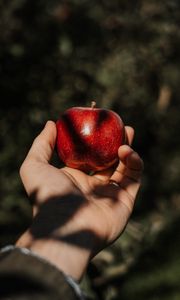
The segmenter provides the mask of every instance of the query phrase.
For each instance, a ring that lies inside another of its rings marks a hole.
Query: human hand
[[[116,240],[120,235],[124,229],[131,214],[140,184],[141,175],[143,167],[143,163],[139,156],[129,146],[125,145],[120,147],[118,153],[120,161],[116,168],[97,173],[91,176],[78,170],[65,167],[59,169],[49,164],[55,146],[56,138],[56,126],[54,122],[49,121],[41,133],[35,140],[21,168],[20,172],[23,183],[26,190],[33,203],[33,220],[32,225],[28,231],[21,237],[17,243],[18,246],[28,247],[57,265],[57,266],[77,279],[80,279],[90,259],[102,249]],[[129,144],[132,142],[134,132],[131,127],[126,127],[126,132]]]

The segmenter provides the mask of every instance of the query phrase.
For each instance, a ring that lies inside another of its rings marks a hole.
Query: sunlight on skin
[[[119,163],[115,169],[111,168],[102,172],[98,172],[91,176],[79,170],[66,167],[59,169],[49,164],[56,142],[56,126],[54,122],[48,121],[44,129],[35,140],[20,170],[21,178],[28,195],[33,197],[34,204],[33,207],[35,213],[31,228],[21,236],[16,245],[22,247],[27,247],[44,257],[68,274],[79,280],[85,271],[90,259],[106,246],[110,244],[118,238],[124,229],[131,214],[139,187],[143,167],[143,163],[139,156],[127,144],[120,147],[118,152],[119,158]],[[130,127],[126,127],[126,132],[129,144],[131,144],[134,136],[134,130]],[[46,223],[47,233],[42,225],[42,221]],[[51,220],[55,221],[55,228],[52,228]],[[112,184],[112,180],[116,182],[116,185]],[[83,246],[78,245],[77,242]]]

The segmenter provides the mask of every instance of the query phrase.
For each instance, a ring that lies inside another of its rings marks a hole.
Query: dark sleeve
[[[18,248],[11,246],[5,248],[1,250],[0,255],[0,299],[9,299],[28,300],[33,299],[40,300],[38,299],[45,300],[49,299],[52,300],[60,299],[75,300],[85,299],[84,298],[77,284],[73,280],[73,279],[65,275],[54,266],[48,263],[47,261],[36,256],[31,252],[27,249]]]

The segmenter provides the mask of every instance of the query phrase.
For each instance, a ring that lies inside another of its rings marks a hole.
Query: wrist
[[[16,246],[20,247],[27,248],[32,251],[39,256],[47,260],[47,261],[55,266],[66,274],[78,281],[80,281],[82,277],[86,270],[88,264],[91,258],[91,250],[87,248],[82,248],[78,246],[73,243],[68,243],[64,241],[59,237],[59,239],[50,238],[34,239],[30,232],[28,231],[23,234],[21,238],[17,241]]]

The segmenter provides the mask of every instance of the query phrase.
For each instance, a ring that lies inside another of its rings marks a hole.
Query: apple
[[[64,112],[56,123],[57,129],[57,139],[56,144],[57,148],[57,152],[61,161],[63,161],[66,166],[84,171],[85,173],[100,171],[108,168],[114,165],[118,160],[118,148],[125,143],[125,130],[123,122],[119,115],[111,110],[95,107],[96,103],[93,101],[90,107],[72,107]]]

